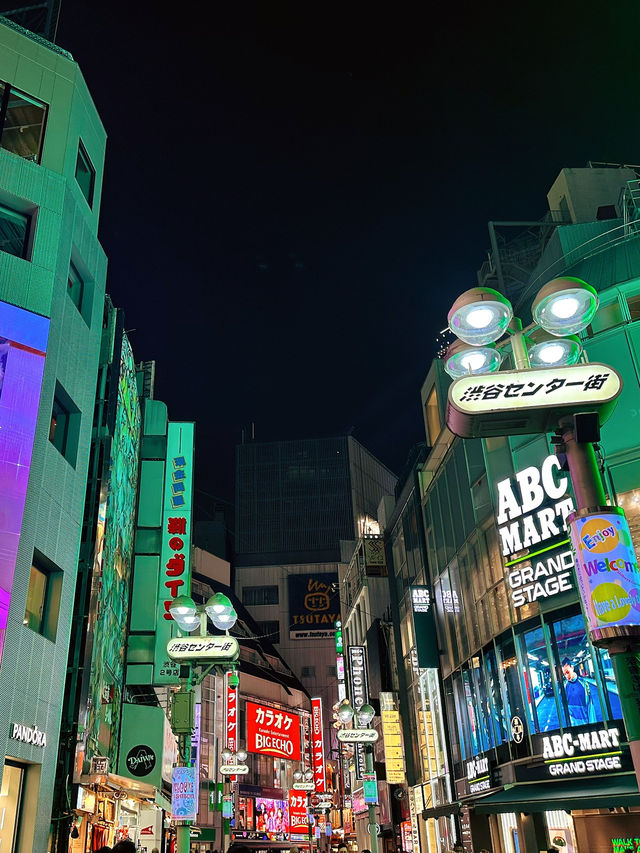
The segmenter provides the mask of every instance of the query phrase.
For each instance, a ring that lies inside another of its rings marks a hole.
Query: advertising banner
[[[308,834],[307,800],[307,795],[291,790],[289,793],[289,831],[293,834]]]
[[[338,582],[337,572],[312,574],[289,574],[288,579],[288,586],[290,625],[289,635],[291,639],[299,640],[306,639],[332,639],[335,635],[334,623],[340,618],[338,593],[331,590]]]
[[[312,705],[312,767],[314,775],[315,792],[318,793],[326,791],[324,746],[323,733],[322,701],[320,697],[311,699]]]
[[[587,625],[592,641],[597,644],[606,645],[621,638],[640,637],[640,571],[631,538],[628,523],[621,508],[610,506],[598,511],[580,511],[571,515],[568,521],[575,558],[575,572]]]
[[[171,809],[173,820],[195,820],[197,809],[197,769],[193,766],[174,768],[172,775],[172,786]]]
[[[230,681],[233,673],[228,671],[225,675],[225,697],[226,741],[226,747],[235,753],[238,746],[238,687],[231,686]]]
[[[437,668],[439,664],[438,648],[435,630],[433,600],[430,588],[426,586],[411,586],[410,591],[416,641],[416,650],[418,661],[418,666],[422,668]]]
[[[380,700],[386,771],[386,781],[391,784],[402,784],[406,782],[406,778],[400,716],[394,694],[390,692],[380,692]]]
[[[349,691],[352,705],[355,713],[365,704],[369,702],[366,650],[365,646],[348,646]],[[365,746],[358,742],[355,746],[355,773],[356,779],[362,779],[366,769],[366,757]],[[354,716],[354,726],[356,726],[356,720]]]
[[[190,572],[193,478],[194,436],[194,423],[169,423],[168,427],[161,548],[154,664],[154,684],[179,684],[179,664],[167,656],[167,643],[175,634],[177,627],[169,612],[172,600],[179,595],[190,595]]]
[[[2,656],[30,469],[49,331],[49,319],[0,301],[0,541],[3,545],[0,549],[0,661]]]
[[[122,720],[117,774],[133,780],[151,785],[161,790],[164,778],[168,783],[171,777],[171,765],[177,754],[175,737],[169,728],[164,711],[159,707],[124,703],[122,707]]]
[[[299,715],[267,706],[248,701],[246,709],[247,733],[247,752],[256,753],[299,761],[301,757],[300,722]]]

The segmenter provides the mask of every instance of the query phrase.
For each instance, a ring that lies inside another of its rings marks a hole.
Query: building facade
[[[0,746],[3,796],[7,797],[0,838],[3,850],[46,851],[49,836],[60,725],[82,521],[102,325],[106,262],[97,235],[106,136],[78,66],[67,52],[3,19],[0,23],[0,88],[2,95],[0,138],[0,501],[0,631],[3,646],[0,670]]]
[[[329,710],[337,700],[334,625],[340,614],[340,602],[338,570],[342,560],[340,541],[357,539],[364,533],[377,530],[376,514],[380,499],[394,489],[396,477],[350,435],[332,438],[264,443],[249,443],[238,446],[236,457],[236,542],[234,586],[237,594],[261,627],[262,634],[274,644],[310,694],[323,700],[326,755],[335,749]]]
[[[607,650],[593,647],[587,636],[572,573],[573,557],[564,522],[574,503],[570,481],[549,435],[526,435],[462,441],[450,433],[443,418],[449,381],[436,361],[421,391],[429,446],[433,447],[419,476],[430,581],[433,593],[446,718],[451,748],[453,795],[448,804],[442,791],[442,811],[468,814],[465,849],[512,853],[545,849],[551,845],[574,852],[611,850],[636,836],[640,818],[640,797],[632,769],[612,663]],[[527,281],[515,289],[523,312],[541,285],[556,275],[572,275],[584,279],[599,291],[601,309],[582,336],[588,360],[613,365],[623,376],[624,388],[614,413],[603,427],[599,461],[609,499],[626,509],[636,550],[638,546],[640,455],[634,421],[640,396],[638,355],[640,276],[634,195],[637,181],[627,170],[564,170],[550,194],[550,206],[562,195],[565,212],[562,223],[556,225]]]

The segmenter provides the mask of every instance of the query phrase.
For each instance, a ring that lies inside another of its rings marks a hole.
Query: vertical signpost
[[[368,678],[366,656],[366,650],[364,646],[348,646],[348,655],[350,696],[356,716],[361,707],[369,702],[368,687]],[[366,769],[366,755],[364,743],[355,743],[355,773],[356,779],[362,779]]]
[[[314,776],[314,789],[316,794],[325,792],[326,788],[325,771],[324,738],[322,710],[322,701],[320,697],[316,697],[311,699],[312,705],[312,768]]]

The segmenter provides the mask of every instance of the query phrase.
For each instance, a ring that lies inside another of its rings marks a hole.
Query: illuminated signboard
[[[335,639],[335,621],[340,619],[338,593],[331,590],[338,584],[338,575],[334,572],[313,574],[289,574],[288,585],[290,629],[289,633],[290,639],[300,640],[307,639]]]
[[[436,638],[433,604],[433,599],[430,588],[426,586],[410,586],[410,593],[415,633],[416,640],[415,657],[415,664],[422,668],[437,668],[439,664],[438,646]],[[443,590],[442,595],[443,608],[448,612],[459,612],[459,603],[456,591],[452,597],[450,590]]]
[[[466,762],[466,770],[467,780],[469,784],[469,790],[471,794],[477,794],[489,790],[492,786],[489,759],[487,756],[477,756]]]
[[[230,685],[231,679],[234,675],[233,671],[225,673],[225,708],[226,730],[225,745],[231,752],[235,753],[238,746],[238,687]]]
[[[621,733],[617,727],[605,728],[576,731],[568,730],[561,734],[538,736],[534,743],[540,749],[549,774],[553,776],[601,774],[626,769],[626,764],[623,765],[623,751],[621,745]]]
[[[284,800],[259,797],[255,798],[255,826],[259,837],[270,840],[286,840],[289,832],[290,819],[289,814],[289,800]]]
[[[389,692],[380,692],[380,700],[386,772],[386,782],[393,784],[403,784],[406,779],[400,717],[394,694]]]
[[[198,789],[196,780],[197,768],[193,766],[174,767],[172,774],[171,812],[173,820],[195,820],[197,811],[197,793]]]
[[[569,524],[575,555],[575,566],[577,580],[586,620],[593,641],[602,643],[631,635],[640,636],[640,570],[632,542],[628,524],[622,509],[618,507],[607,507],[600,511],[580,511],[571,516]]]
[[[326,791],[325,770],[325,764],[323,732],[322,701],[320,697],[312,699],[312,714],[311,733],[312,739],[311,743],[312,751],[312,766],[314,777],[315,792],[320,793]]]
[[[572,589],[573,555],[566,530],[566,519],[573,510],[573,500],[568,493],[569,479],[561,470],[560,462],[554,454],[545,459],[540,467],[530,466],[496,484],[497,515],[496,519],[502,552],[508,572],[508,580],[512,604],[516,608]]]
[[[301,759],[300,720],[298,715],[275,708],[254,703],[248,701],[246,710],[247,730],[247,750],[250,752],[297,760]]]
[[[615,402],[622,389],[622,379],[611,366],[595,363],[589,363],[560,367],[526,369],[526,371],[505,371],[495,375],[478,375],[464,376],[452,383],[449,389],[446,416],[447,425],[455,435],[465,438],[541,433],[554,431],[561,417],[581,412],[599,411],[601,424],[605,421],[615,406]]]
[[[369,701],[368,686],[368,677],[366,651],[365,646],[347,646],[348,660],[349,681],[351,704],[356,712]],[[365,749],[362,743],[357,743],[355,747],[355,773],[356,779],[363,779],[362,774],[366,772],[366,756]]]
[[[193,477],[194,423],[169,423],[167,438],[167,456],[165,474],[164,499],[157,614],[154,669],[154,684],[179,684],[179,665],[167,655],[167,644],[177,627],[169,612],[172,601],[177,596],[190,594],[190,573]]]
[[[49,319],[0,301],[0,540],[2,544],[0,551],[0,661],[3,649],[25,503],[42,383],[49,328]]]
[[[308,830],[307,799],[306,794],[300,794],[293,790],[289,791],[289,832],[295,834],[306,834]]]

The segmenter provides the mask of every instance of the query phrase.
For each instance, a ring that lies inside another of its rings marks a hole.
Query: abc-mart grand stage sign
[[[562,417],[579,413],[598,411],[603,424],[611,413],[622,390],[622,378],[612,367],[597,362],[561,367],[541,368],[466,376],[458,379],[449,387],[446,418],[447,426],[454,434],[464,438],[490,437],[554,431]]]

